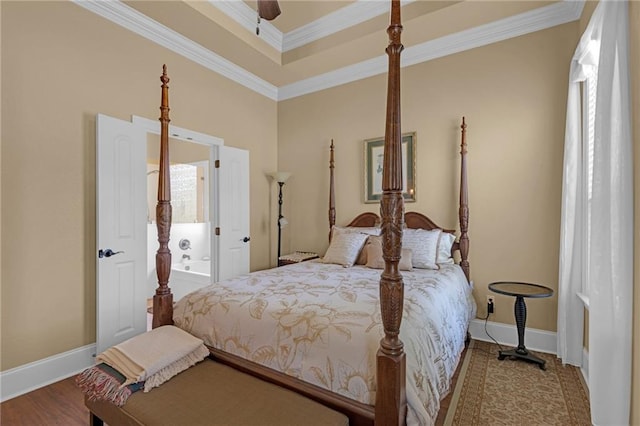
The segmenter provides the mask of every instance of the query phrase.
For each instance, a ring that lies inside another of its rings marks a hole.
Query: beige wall
[[[402,72],[402,130],[417,132],[417,203],[406,203],[405,209],[425,212],[440,226],[457,228],[457,203],[459,179],[459,125],[463,114],[467,119],[470,214],[470,264],[480,316],[485,316],[487,283],[500,280],[518,280],[536,282],[557,289],[559,228],[564,130],[569,63],[578,39],[578,23],[572,23],[406,68]],[[328,145],[332,137],[336,143],[337,221],[343,225],[363,210],[376,211],[377,205],[363,205],[363,139],[384,135],[386,78],[382,75],[279,103],[279,165],[293,173],[287,194],[286,206],[291,225],[285,237],[287,249],[324,251],[327,246]],[[556,330],[557,301],[555,297],[528,303],[528,327]],[[513,298],[496,296],[495,322],[513,323]]]
[[[634,308],[633,359],[632,396],[632,408],[631,417],[633,425],[640,425],[640,80],[638,76],[640,76],[640,2],[632,1],[629,3],[630,17],[630,35],[631,67],[632,97],[632,109],[634,153],[635,199],[635,226],[634,248],[635,252],[634,273]]]
[[[589,0],[584,3],[582,14],[580,18],[579,25],[579,34],[582,35],[586,29],[592,15],[599,2],[600,1]]]
[[[69,2],[2,2],[2,177],[2,205],[11,207],[2,210],[2,366],[4,370],[95,342],[95,114],[100,113],[127,120],[133,114],[153,119],[159,117],[160,77],[163,62],[169,66],[172,124],[224,138],[227,145],[250,150],[251,172],[251,269],[270,267],[271,259],[270,231],[273,189],[264,172],[276,169],[277,135],[276,103],[228,80]]]

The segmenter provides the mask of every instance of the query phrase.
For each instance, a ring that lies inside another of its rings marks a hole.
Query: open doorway
[[[211,163],[214,156],[213,146],[169,137],[172,217],[170,248],[172,255],[172,264],[170,278],[170,286],[175,300],[214,281],[217,268],[215,250],[212,240],[211,189],[213,185],[211,173]],[[158,247],[156,212],[158,180],[159,136],[155,134],[147,134],[147,260],[148,297],[152,298],[157,286],[157,276],[155,266],[155,258]]]
[[[158,199],[153,189],[147,194],[147,187],[153,179],[157,186],[159,153],[153,153],[159,146],[160,122],[134,116],[130,122],[98,114],[96,120],[97,169],[96,178],[96,205],[97,251],[111,253],[96,259],[96,341],[97,353],[147,330],[148,308],[147,299],[153,295],[157,286],[157,276],[155,270],[155,253],[158,249],[157,228],[155,222],[155,200],[152,204],[149,198]],[[201,280],[195,286],[204,286],[222,279],[249,272],[249,151],[224,146],[223,139],[169,125],[171,138],[182,147],[171,147],[171,165],[184,165],[186,179],[196,182],[191,187],[191,202],[178,206],[179,195],[174,195],[174,218],[181,217],[182,223],[173,223],[170,244],[174,263],[189,267],[189,278]],[[192,290],[177,284],[177,271],[172,271],[168,282],[176,300]],[[181,159],[181,148],[203,152],[198,156],[187,154]]]

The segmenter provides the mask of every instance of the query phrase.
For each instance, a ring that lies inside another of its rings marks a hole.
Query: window
[[[202,223],[208,221],[208,163],[207,161],[188,164],[172,164],[170,167],[171,178],[172,218],[172,223]]]
[[[586,222],[584,225],[585,244],[583,252],[584,265],[588,264],[591,245],[591,221],[593,176],[595,125],[596,100],[597,86],[597,64],[587,67],[587,74],[582,86],[583,109],[582,113],[583,121],[582,143],[584,179],[583,184],[583,193],[584,207],[586,214]],[[588,309],[589,305],[589,284],[590,280],[587,268],[583,282],[580,297]]]

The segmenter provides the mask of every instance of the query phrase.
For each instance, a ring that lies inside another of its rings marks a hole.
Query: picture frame
[[[382,171],[384,155],[384,137],[364,140],[364,203],[376,203],[380,201],[382,194]],[[416,202],[416,132],[402,134],[402,156],[403,178],[403,197],[405,202]]]

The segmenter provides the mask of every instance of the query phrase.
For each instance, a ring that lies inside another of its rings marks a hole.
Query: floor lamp
[[[278,209],[278,219],[277,223],[278,227],[278,239],[277,262],[278,267],[279,265],[279,261],[281,254],[281,233],[282,229],[288,222],[282,214],[283,195],[282,190],[283,186],[288,178],[291,176],[291,172],[274,172],[269,175],[279,184]]]

